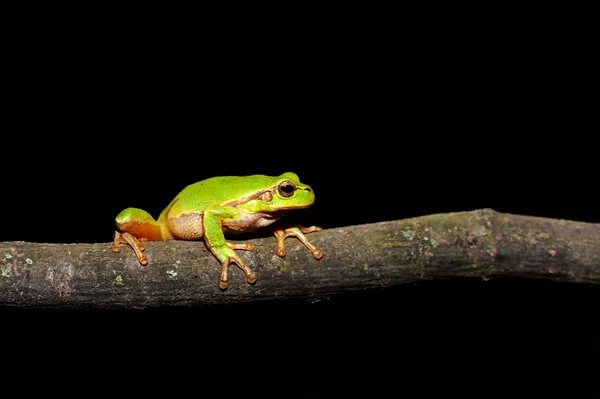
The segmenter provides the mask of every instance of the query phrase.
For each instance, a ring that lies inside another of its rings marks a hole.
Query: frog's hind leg
[[[112,248],[112,252],[120,252],[120,244],[127,244],[132,248],[141,264],[145,266],[148,264],[148,258],[142,253],[145,249],[141,241],[159,241],[163,239],[161,225],[146,211],[136,208],[128,208],[119,213],[115,219],[115,224],[118,230],[115,233]]]
[[[123,232],[115,231],[114,240],[113,239],[112,250],[113,252],[117,253],[121,251],[120,245],[121,243],[128,244],[133,250],[140,263],[144,266],[148,265],[148,259],[143,253],[145,250],[143,243],[131,234],[127,232]]]

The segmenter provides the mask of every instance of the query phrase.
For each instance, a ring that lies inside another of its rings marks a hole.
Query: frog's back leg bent
[[[142,253],[145,249],[142,241],[158,241],[168,239],[163,234],[163,230],[158,222],[147,212],[141,209],[135,208],[127,208],[118,214],[115,220],[115,224],[118,230],[115,233],[112,245],[112,252],[121,252],[120,244],[122,243],[131,246],[141,264],[145,266],[148,264],[148,258]]]

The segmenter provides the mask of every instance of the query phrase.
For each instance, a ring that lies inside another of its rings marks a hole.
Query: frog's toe
[[[323,255],[323,252],[321,250],[317,249],[316,248],[313,252],[312,250],[313,255],[316,260],[318,260],[322,259]]]
[[[229,266],[230,262],[228,258],[226,261],[221,264],[221,272],[219,284],[219,288],[223,290],[227,289],[228,285],[229,271]]]
[[[227,289],[228,285],[228,281],[220,280],[219,284],[219,288],[223,290]]]

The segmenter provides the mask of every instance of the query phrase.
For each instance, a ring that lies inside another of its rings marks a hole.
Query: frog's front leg
[[[278,255],[282,257],[286,255],[285,248],[285,239],[290,236],[294,236],[298,238],[311,252],[315,259],[319,260],[323,257],[323,253],[306,238],[305,234],[321,231],[323,229],[316,226],[312,226],[307,228],[299,226],[297,227],[291,227],[283,229],[278,229],[273,232],[277,240],[277,251]]]
[[[227,242],[224,237],[222,223],[223,219],[231,219],[240,217],[240,213],[236,208],[219,206],[207,209],[203,215],[203,220],[204,240],[207,247],[221,263],[221,275],[219,285],[220,289],[226,289],[228,285],[229,267],[230,263],[234,263],[245,273],[248,283],[252,284],[256,282],[256,275],[239,256],[235,251],[236,249],[249,250],[254,250],[254,244],[240,244]]]

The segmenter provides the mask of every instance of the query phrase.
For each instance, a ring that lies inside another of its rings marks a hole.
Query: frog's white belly
[[[169,234],[163,237],[163,239],[194,240],[202,239],[204,237],[203,218],[203,213],[190,213],[175,218],[167,217],[168,230]],[[273,223],[287,212],[282,211],[275,213],[248,213],[242,212],[240,217],[233,219],[223,219],[221,223],[223,234],[233,234],[254,231]]]
[[[234,220],[232,219],[224,219],[222,222],[222,226],[224,234],[231,234],[247,232],[251,232],[272,224],[280,218],[286,212],[270,213],[262,213],[258,212],[254,213],[247,213],[243,212],[241,217]]]

